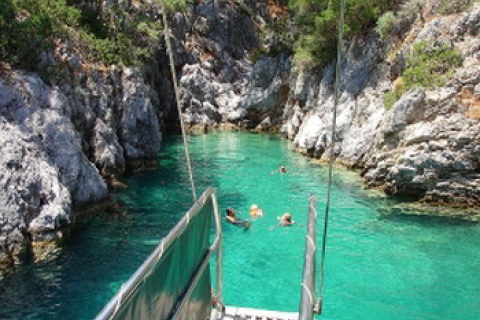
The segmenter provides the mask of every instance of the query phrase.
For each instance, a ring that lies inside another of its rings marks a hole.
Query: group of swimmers
[[[247,228],[251,226],[248,220],[241,219],[237,217],[237,213],[231,207],[226,210],[226,218],[229,223],[236,225],[241,225]],[[292,215],[287,212],[277,218],[279,222],[277,226],[286,227],[295,224],[295,220],[292,220]],[[258,218],[263,216],[263,210],[258,207],[258,206],[254,204],[250,208],[250,214],[251,218]]]
[[[247,229],[251,226],[248,220],[241,219],[237,217],[235,211],[231,207],[226,210],[226,218],[229,223],[237,225],[243,225]],[[295,224],[295,221],[292,220],[292,215],[287,212],[277,218],[280,223],[276,226],[286,227]],[[263,210],[258,207],[257,205],[253,204],[250,208],[250,215],[252,219],[258,218],[263,216]],[[286,173],[287,171],[285,166],[281,165],[280,168],[272,172],[271,174],[278,172],[281,173]]]

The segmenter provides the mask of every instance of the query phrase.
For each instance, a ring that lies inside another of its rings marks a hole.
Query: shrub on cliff
[[[391,92],[386,93],[384,97],[385,106],[389,108],[401,97],[403,93],[414,87],[422,87],[428,89],[445,85],[447,81],[451,78],[456,67],[460,67],[463,62],[463,58],[461,52],[450,44],[442,42],[428,41],[421,41],[414,45],[407,61],[407,67],[403,73],[402,80],[402,86]]]
[[[70,26],[74,28],[78,26],[78,20],[80,16],[79,11],[72,7],[67,6],[64,0],[37,1],[35,0],[2,0],[0,3],[0,60],[8,62],[14,65],[20,65],[30,69],[37,65],[38,59],[38,53],[54,46],[54,38],[66,35],[66,28]]]
[[[387,38],[394,27],[396,23],[396,19],[394,13],[390,11],[384,14],[378,19],[377,24],[377,29],[376,29],[380,37],[380,38],[384,39]]]
[[[166,6],[167,10],[173,11],[176,10],[185,10],[188,4],[189,4],[193,1],[191,0],[155,0],[159,2],[162,1],[163,1],[164,5]]]
[[[297,61],[312,60],[316,63],[321,64],[328,62],[335,57],[338,31],[337,29],[340,4],[340,0],[291,0],[290,5],[296,13],[300,36],[298,38],[295,49]],[[394,0],[380,0],[376,1],[362,0],[346,0],[345,25],[345,36],[346,38],[361,34],[365,32],[375,25],[378,18],[384,13],[392,9],[402,1]]]
[[[458,13],[464,11],[470,7],[474,2],[479,0],[440,0],[436,5],[436,7],[439,13],[447,15],[448,14],[453,14]]]
[[[407,62],[407,68],[404,72],[403,76],[407,89],[416,86],[420,86],[429,89],[439,86],[443,86],[452,75],[455,67],[460,67],[463,61],[461,52],[456,48],[451,45],[444,43],[440,43],[421,41],[413,46],[412,51]]]
[[[40,53],[48,51],[67,39],[73,42],[89,60],[108,64],[131,65],[140,64],[144,59],[153,55],[161,30],[161,25],[152,10],[152,4],[145,4],[140,10],[129,2],[117,2],[105,7],[96,2],[85,2],[77,0],[0,0],[0,61],[7,62],[17,67],[24,68],[35,71],[39,61]],[[191,0],[165,0],[165,4],[169,10],[177,10],[186,6]]]

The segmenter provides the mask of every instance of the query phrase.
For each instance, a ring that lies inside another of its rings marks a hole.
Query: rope
[[[307,293],[309,297],[310,303],[310,305],[313,305],[313,297],[312,293],[308,287],[309,286],[305,285],[302,281],[301,285],[303,288]]]
[[[324,290],[325,266],[326,242],[327,238],[328,223],[332,177],[333,160],[335,155],[335,142],[336,126],[337,108],[339,99],[340,87],[340,70],[342,57],[343,43],[344,16],[345,6],[345,0],[340,0],[340,14],[338,26],[339,32],[337,47],[336,72],[335,81],[335,90],[333,114],[331,137],[331,142],[328,169],[328,179],[326,201],[326,207],[325,212],[323,233],[321,254],[320,279],[319,294],[321,304],[323,300]]]
[[[313,247],[315,253],[316,249],[316,246],[314,240],[308,235],[306,235],[307,240],[309,241],[311,246]]]
[[[109,320],[112,320],[118,312],[122,304],[123,294],[124,296],[125,290],[125,283],[123,283],[119,291],[118,297],[117,301],[116,306],[113,312],[109,318]]]
[[[160,246],[161,249],[159,253],[156,258],[157,263],[161,258],[163,256],[165,248],[165,244],[164,240],[162,240]]]
[[[193,201],[195,202],[197,199],[194,181],[193,176],[193,172],[189,154],[188,142],[185,130],[184,122],[182,117],[178,86],[173,55],[170,40],[170,33],[164,1],[160,1],[161,4],[164,27],[164,34],[168,52],[171,71],[174,88],[176,104],[179,118],[184,146],[184,150],[187,164],[188,168],[189,177],[192,190]]]

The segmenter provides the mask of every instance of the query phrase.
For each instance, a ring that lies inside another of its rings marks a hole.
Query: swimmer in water
[[[278,173],[276,172],[283,173],[287,173],[287,168],[285,166],[281,165],[279,169],[276,170],[271,172],[271,174]]]
[[[229,223],[236,225],[240,225],[244,227],[246,231],[250,226],[250,222],[245,220],[240,219],[236,217],[236,214],[232,208],[228,208],[227,210],[226,208],[226,218]]]
[[[233,223],[233,224],[238,222],[238,220],[236,216],[236,214],[232,208],[227,208],[226,211],[226,218],[228,222]]]
[[[280,217],[278,217],[279,223],[280,226],[285,227],[290,226],[296,223],[294,222],[296,221],[292,220],[292,217],[290,213],[286,212],[285,214]]]
[[[263,210],[259,208],[256,204],[253,204],[250,208],[250,216],[253,218],[255,218],[263,216]]]

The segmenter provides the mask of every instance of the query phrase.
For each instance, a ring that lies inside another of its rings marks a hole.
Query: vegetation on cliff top
[[[36,69],[43,53],[47,53],[61,43],[69,41],[89,60],[108,64],[127,65],[136,65],[153,54],[161,32],[160,18],[156,15],[159,10],[152,10],[151,4],[146,3],[134,6],[128,1],[119,1],[107,8],[99,1],[84,2],[77,0],[1,0],[0,5],[0,61],[7,62],[14,66],[32,70]],[[163,0],[169,9],[177,9],[185,6],[191,0]]]
[[[295,58],[297,62],[321,64],[328,62],[335,57],[338,31],[338,21],[340,4],[340,0],[290,0],[289,4],[295,14],[297,20],[299,31],[299,35],[295,47]],[[365,0],[346,0],[345,25],[344,24],[345,37],[347,38],[364,33],[375,25],[378,18],[384,13],[394,8],[401,1],[397,0],[379,0],[375,1]]]
[[[41,54],[49,51],[63,42],[70,41],[78,48],[87,60],[127,66],[139,64],[154,53],[162,28],[158,14],[161,10],[152,10],[152,3],[133,1],[117,1],[107,7],[102,1],[59,0],[2,0],[0,4],[0,60],[16,66],[33,70],[37,67]],[[274,0],[275,6],[288,9],[296,23],[293,29],[287,16],[279,16],[268,23],[266,33],[274,36],[272,48],[266,53],[273,54],[294,50],[296,63],[323,65],[335,58],[340,0]],[[365,33],[376,25],[381,37],[386,37],[395,24],[395,17],[391,11],[405,1],[399,0],[346,0],[345,38]],[[457,3],[452,0],[442,0],[438,5],[437,10],[443,12],[458,11],[470,4],[474,0],[461,0]],[[168,9],[175,10],[183,8],[193,0],[163,0]],[[252,53],[260,55],[265,53],[263,47]],[[161,0],[157,0],[153,5],[158,7]]]
[[[288,5],[294,15],[298,29],[296,42],[294,46],[296,63],[325,64],[335,58],[338,29],[338,23],[340,0],[277,0],[283,4]],[[346,39],[366,33],[377,25],[377,30],[382,38],[387,37],[389,32],[394,28],[396,24],[407,16],[421,15],[424,5],[424,1],[382,0],[373,1],[369,0],[346,0],[346,6],[344,31]],[[478,0],[442,0],[433,4],[432,10],[440,14],[448,14],[457,13],[465,10]],[[400,17],[395,17],[394,12],[400,11]]]

